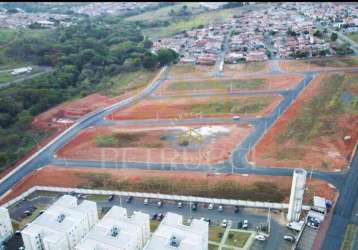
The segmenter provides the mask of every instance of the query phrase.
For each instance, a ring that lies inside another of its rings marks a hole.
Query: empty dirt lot
[[[171,80],[160,86],[155,92],[158,95],[177,95],[184,94],[207,93],[215,94],[218,93],[229,93],[246,92],[250,91],[251,92],[267,90],[285,90],[294,88],[303,78],[302,75],[294,74],[287,74],[283,75],[276,75],[257,77],[250,77],[231,79],[226,78],[201,80],[183,80],[181,81]]]
[[[239,126],[233,125],[215,125],[211,126],[199,125],[187,127],[182,126],[156,127],[128,127],[110,126],[91,128],[86,129],[82,131],[66,145],[58,151],[57,155],[61,158],[83,160],[96,160],[142,162],[188,163],[197,164],[209,164],[221,162],[229,158],[230,154],[237,144],[241,142],[252,130],[252,125]]]
[[[267,133],[250,152],[249,159],[259,165],[278,167],[287,167],[300,166],[311,170],[311,168],[324,171],[337,171],[342,170],[347,166],[357,139],[358,117],[356,110],[358,97],[350,89],[355,89],[358,84],[358,74],[327,74],[318,75],[290,107],[277,121]],[[347,136],[346,140],[342,139]]]
[[[170,172],[146,170],[118,169],[69,168],[64,168],[53,166],[47,166],[38,171],[35,171],[28,175],[13,188],[11,192],[1,199],[1,203],[5,202],[17,196],[35,185],[44,186],[76,187],[90,185],[91,180],[91,176],[96,176],[105,175],[108,182],[113,181],[120,183],[127,183],[127,188],[116,188],[110,190],[129,191],[142,191],[141,184],[147,181],[153,181],[157,180],[171,183],[174,185],[183,185],[189,189],[184,192],[196,194],[198,192],[204,192],[208,186],[212,187],[217,183],[235,183],[239,184],[243,187],[247,187],[256,182],[262,182],[276,184],[281,189],[284,194],[283,202],[288,202],[291,182],[291,177],[262,176],[254,175],[245,176],[239,175],[211,175],[206,173],[194,172]],[[336,194],[335,190],[330,187],[324,182],[316,180],[307,180],[307,184],[308,188],[305,194],[305,204],[312,202],[313,195],[318,195],[333,200]],[[251,197],[250,200],[255,200],[255,197]],[[190,186],[185,184],[190,182]],[[166,193],[163,189],[162,193]]]

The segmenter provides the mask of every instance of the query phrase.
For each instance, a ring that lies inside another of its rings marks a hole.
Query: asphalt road
[[[32,157],[12,171],[0,181],[0,194],[5,194],[8,190],[29,173],[36,169],[48,164],[52,164],[64,166],[116,168],[124,168],[155,169],[171,171],[200,171],[226,173],[256,174],[272,176],[291,176],[295,166],[289,166],[286,168],[272,168],[252,165],[246,160],[246,155],[250,148],[262,137],[265,132],[291,104],[299,94],[312,80],[315,72],[322,72],[319,70],[304,73],[304,79],[293,89],[282,93],[284,99],[275,109],[270,115],[261,118],[254,121],[255,130],[239,145],[233,153],[231,159],[224,163],[212,166],[204,165],[177,164],[167,163],[160,164],[156,163],[116,162],[77,161],[62,159],[57,159],[53,157],[56,151],[83,129],[94,125],[103,123],[103,117],[116,110],[127,107],[153,93],[155,89],[163,83],[164,78],[158,78],[154,81],[141,93],[135,96],[119,102],[107,108],[97,110],[87,115],[80,119],[71,127],[39,151]],[[333,173],[327,173],[316,171],[312,171],[312,177],[330,182],[341,192],[334,213],[333,219],[325,240],[323,249],[339,249],[346,226],[351,220],[355,201],[358,195],[358,157],[355,153],[351,167],[347,172]],[[358,69],[353,68],[345,72],[358,72]],[[340,72],[343,70],[330,70],[330,72]],[[165,69],[163,74],[166,74]]]

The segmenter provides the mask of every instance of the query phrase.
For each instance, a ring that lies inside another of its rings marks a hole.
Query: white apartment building
[[[6,241],[13,235],[13,230],[11,221],[8,210],[6,208],[2,207],[0,207],[0,246]]]
[[[79,244],[76,248],[76,250],[136,250],[143,249],[144,244],[148,239],[150,235],[150,219],[149,215],[141,212],[134,212],[132,216],[128,218],[126,209],[118,206],[113,206],[100,221]]]
[[[90,230],[98,221],[97,206],[95,202],[84,200],[79,206],[75,197],[67,195],[64,195],[32,222],[21,232],[24,244],[26,250],[74,250],[76,245],[85,237]]]
[[[195,219],[192,221],[190,226],[183,225],[183,217],[180,215],[168,212],[165,217],[144,248],[144,250],[171,250],[175,249],[180,250],[208,250],[208,222],[200,220]]]

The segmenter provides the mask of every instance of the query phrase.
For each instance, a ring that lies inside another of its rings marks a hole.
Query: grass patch
[[[347,227],[345,234],[344,239],[343,241],[340,249],[343,250],[351,250],[353,248],[355,236],[357,232],[357,226],[353,224],[349,224]]]
[[[191,2],[187,2],[185,3],[180,3],[174,4],[171,6],[164,7],[153,11],[148,11],[138,15],[132,16],[126,19],[128,21],[152,21],[154,20],[159,21],[169,20],[173,18],[170,16],[170,11],[172,10],[176,12],[180,10],[185,4],[191,12],[191,13],[196,14],[205,10],[199,3]]]
[[[196,82],[187,82],[183,81],[170,83],[169,90],[196,90],[217,89],[230,89],[232,85],[233,90],[234,89],[247,90],[252,90],[257,89],[262,86],[264,85],[265,81],[264,79],[239,79],[235,80],[225,80],[227,81],[212,80]]]
[[[111,174],[99,174],[83,173],[77,175],[83,180],[82,184],[77,187],[82,188],[112,190],[116,190],[132,192],[142,192],[167,194],[186,195],[205,197],[219,197],[225,199],[237,199],[261,201],[282,202],[289,193],[289,189],[280,188],[278,185],[268,182],[256,182],[246,185],[241,185],[238,181],[221,180],[214,183],[206,180],[200,180],[193,182],[192,179],[173,179],[166,177],[144,177],[134,181],[117,177],[113,178]]]
[[[202,104],[195,104],[191,106],[191,112],[196,113],[200,113],[204,115],[220,114],[237,113],[254,113],[262,111],[266,107],[270,104],[271,100],[267,98],[264,99],[260,97],[253,97],[248,99],[242,100],[228,100],[222,101],[216,100],[208,103]]]
[[[154,232],[158,227],[160,223],[160,221],[154,220],[150,220],[150,232]]]
[[[343,58],[341,59],[334,59],[320,60],[306,61],[307,64],[318,65],[316,66],[325,67],[350,67],[358,65],[358,58]]]
[[[250,238],[251,234],[250,232],[246,232],[230,231],[227,238],[225,242],[225,245],[243,248],[245,245],[248,239]]]
[[[128,91],[137,89],[145,86],[150,83],[155,76],[156,76],[157,72],[152,72],[144,70],[138,70],[140,71],[126,73],[122,73],[116,76],[106,79],[100,84],[99,89],[102,94],[109,96],[115,96],[120,95]]]
[[[352,40],[357,43],[358,43],[358,32],[352,32],[354,33],[349,33],[345,35],[347,36]]]
[[[217,245],[209,244],[208,245],[208,250],[218,250],[219,248]]]
[[[196,15],[177,21],[172,21],[168,26],[164,27],[151,28],[143,30],[143,34],[149,37],[153,40],[163,37],[170,36],[183,31],[198,27],[200,25],[206,25],[210,23],[223,23],[227,19],[231,17],[236,14],[242,10],[239,8],[233,8],[231,9],[224,9],[212,11]]]
[[[286,127],[283,131],[277,138],[277,142],[280,144],[284,143],[288,140],[292,139],[296,142],[304,144],[323,136],[334,136],[338,130],[337,123],[337,118],[343,114],[352,114],[358,111],[358,103],[356,99],[347,103],[342,101],[342,95],[350,86],[358,84],[358,75],[350,75],[352,76],[334,74],[336,75],[329,76],[323,79],[319,88],[319,94],[304,104],[301,109],[296,118],[288,123]]]
[[[11,72],[1,72],[0,75],[0,84],[10,82],[14,80],[14,76],[9,73]]]
[[[85,199],[88,200],[95,201],[93,202],[98,202],[107,201],[108,196],[104,195],[92,194],[88,195],[86,195]]]
[[[159,142],[146,142],[142,143],[141,140],[144,137],[146,137],[146,133],[142,132],[137,132],[139,133],[115,133],[108,135],[99,135],[95,137],[95,142],[97,147],[112,147],[117,148],[132,147],[136,147],[141,146],[149,148],[159,148],[163,146],[163,144]]]
[[[225,229],[225,228],[218,226],[210,226],[209,229],[209,241],[212,241],[220,243],[223,233],[224,235]]]
[[[251,72],[256,72],[264,70],[266,64],[264,63],[266,62],[248,62],[250,63],[245,63],[244,66],[244,71]]]
[[[17,31],[14,29],[5,28],[1,28],[0,31],[0,46],[6,45],[7,44],[13,40],[16,36],[17,35]]]

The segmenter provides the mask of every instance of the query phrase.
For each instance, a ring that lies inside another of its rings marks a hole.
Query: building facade
[[[1,245],[10,238],[13,234],[13,229],[11,221],[8,210],[6,208],[2,207],[0,207],[0,245]]]
[[[96,224],[86,237],[77,245],[76,250],[96,250],[100,249],[111,250],[136,250],[143,249],[144,244],[148,239],[150,235],[150,218],[148,214],[135,211],[131,217],[128,217],[126,209],[118,206],[113,206],[106,214],[97,225]]]
[[[183,225],[183,217],[180,215],[168,212],[156,231],[154,233],[151,238],[147,243],[144,248],[144,250],[170,250],[174,249],[183,250],[208,250],[208,222],[201,220],[194,219],[189,226]]]
[[[89,201],[84,201],[78,205],[75,197],[67,195],[64,195],[32,222],[21,232],[24,244],[26,250],[70,250],[75,249],[75,247],[87,234],[90,230],[98,221],[97,206],[95,202]]]

